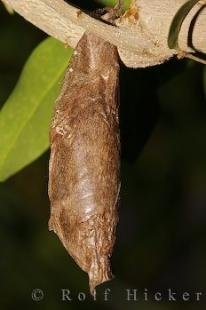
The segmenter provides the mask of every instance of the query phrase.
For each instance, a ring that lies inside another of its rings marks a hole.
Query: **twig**
[[[5,4],[9,5],[12,9],[21,15],[26,19],[48,34],[73,47],[74,48],[86,29],[104,39],[117,46],[120,57],[127,66],[134,67],[144,67],[158,64],[163,62],[177,53],[177,51],[169,49],[167,43],[167,39],[171,22],[177,11],[187,0],[137,0],[136,3],[138,20],[132,19],[127,15],[117,21],[117,27],[103,23],[103,22],[95,19],[61,0],[3,0]],[[192,43],[196,50],[202,52],[206,52],[206,10],[204,6],[196,18],[195,24],[193,24]],[[191,23],[195,15],[200,9],[200,4],[197,4],[191,11],[184,21],[179,37],[179,47],[186,53],[190,53],[191,49],[188,43],[188,35]]]

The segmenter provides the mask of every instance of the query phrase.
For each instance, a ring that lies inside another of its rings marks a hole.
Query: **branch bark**
[[[172,20],[179,9],[187,0],[135,0],[136,11],[134,16],[134,10],[116,21],[116,26],[109,25],[97,20],[61,0],[1,0],[6,4],[29,21],[48,34],[56,38],[72,47],[75,47],[86,29],[87,30],[117,46],[121,60],[129,67],[146,67],[162,63],[174,55],[179,53],[175,50],[169,49],[167,41],[169,30]],[[190,12],[184,21],[179,36],[179,46],[182,51],[189,54],[194,49],[206,54],[206,6],[200,1]]]

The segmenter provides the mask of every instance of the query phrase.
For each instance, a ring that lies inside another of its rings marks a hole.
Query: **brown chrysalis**
[[[51,154],[49,168],[49,195],[51,203],[51,216],[49,222],[49,229],[54,230],[69,253],[80,267],[88,274],[91,294],[93,294],[96,286],[112,278],[112,274],[110,266],[110,259],[115,239],[115,233],[118,216],[117,212],[120,186],[119,169],[119,150],[120,146],[119,138],[118,103],[119,66],[116,47],[90,33],[85,33],[79,42],[73,55],[71,63],[66,73],[61,91],[56,103],[55,112],[50,132],[51,146]]]

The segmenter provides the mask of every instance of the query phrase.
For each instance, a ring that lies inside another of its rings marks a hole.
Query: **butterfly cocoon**
[[[118,208],[120,185],[120,161],[119,157],[120,151],[118,103],[119,69],[118,57],[116,47],[91,33],[85,33],[80,40],[75,50],[70,64],[66,72],[60,93],[57,99],[50,132],[51,152],[49,166],[49,196],[51,204],[51,211],[49,223],[49,229],[56,233],[66,249],[76,262],[89,276],[90,291],[94,295],[95,287],[113,277],[110,265],[110,260],[115,240],[115,233],[118,220]]]

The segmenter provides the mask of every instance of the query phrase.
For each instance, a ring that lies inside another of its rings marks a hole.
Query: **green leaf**
[[[0,181],[3,181],[30,163],[41,155],[49,147],[49,126],[56,97],[57,97],[61,83],[60,83],[72,53],[72,49],[65,48],[63,44],[52,38],[48,38],[36,48],[28,60],[24,68],[15,88],[0,112]]]
[[[173,20],[170,27],[168,38],[168,44],[169,48],[174,49],[178,49],[178,39],[182,24],[190,11],[199,0],[191,0],[187,2],[178,10],[178,11]]]
[[[117,2],[117,0],[97,0],[95,1],[107,7],[114,7]],[[127,10],[128,10],[132,1],[133,0],[124,0],[124,9]]]

